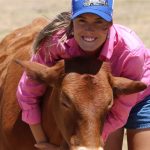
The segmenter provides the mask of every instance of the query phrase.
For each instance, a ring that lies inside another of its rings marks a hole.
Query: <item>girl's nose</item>
[[[88,25],[88,23],[85,27],[85,30],[91,32],[95,31],[94,30],[94,27],[92,25]]]

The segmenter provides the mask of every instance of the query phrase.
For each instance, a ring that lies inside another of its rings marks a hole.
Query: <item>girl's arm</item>
[[[109,134],[122,127],[126,124],[129,114],[133,106],[135,106],[137,102],[141,101],[143,99],[139,98],[139,95],[142,95],[143,92],[139,92],[141,93],[137,93],[129,95],[123,95],[118,98],[119,99],[114,100],[114,104],[107,116],[104,126],[103,130],[103,134],[102,135],[105,142],[106,140],[109,135]],[[144,51],[142,48],[138,50],[126,51],[122,52],[122,56],[119,57],[125,59],[120,59],[120,62],[117,64],[122,64],[121,69],[121,75],[119,75],[130,79],[142,81],[148,85],[149,84],[148,82],[146,83],[144,72],[143,67],[144,69],[144,58],[145,56]],[[144,98],[144,95],[143,96]]]
[[[35,147],[40,149],[43,150],[41,149],[52,150],[59,150],[59,147],[49,143],[47,138],[41,125],[41,123],[37,123],[39,124],[29,125],[33,135],[36,141]]]
[[[46,147],[47,150],[51,150],[56,149],[56,146],[49,144],[45,133],[44,132],[41,125],[41,111],[39,106],[40,98],[44,93],[46,89],[46,85],[37,81],[33,80],[29,77],[27,76],[25,72],[24,73],[19,83],[17,91],[17,98],[20,106],[22,110],[22,120],[28,124],[29,124],[30,127],[33,135],[37,143],[35,146],[40,149],[45,149],[41,147]],[[37,62],[43,64],[51,66],[54,62],[56,58],[57,60],[57,51],[55,51],[56,54],[54,55],[51,54],[50,50],[47,49],[47,41],[43,41],[43,42],[39,48],[38,52],[32,56],[31,61]],[[47,53],[44,52],[46,51]],[[48,65],[47,63],[48,61]]]
[[[33,135],[36,141],[36,143],[47,143],[48,141],[43,129],[42,128],[41,123],[36,124],[30,125],[29,125]]]

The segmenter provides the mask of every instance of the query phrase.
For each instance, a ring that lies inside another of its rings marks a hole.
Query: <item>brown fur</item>
[[[104,121],[106,115],[113,103],[113,95],[117,96],[120,94],[129,94],[141,91],[146,88],[146,85],[141,82],[128,80],[130,79],[112,77],[109,64],[100,62],[99,60],[86,58],[77,58],[69,60],[63,60],[59,62],[54,66],[49,68],[40,64],[27,61],[16,61],[26,69],[28,75],[49,85],[48,89],[42,98],[41,108],[42,112],[42,119],[43,127],[51,143],[59,145],[62,145],[62,149],[67,150],[67,149],[76,150],[76,146],[84,146],[88,148],[94,148],[97,150],[99,146],[103,146],[103,143],[101,139],[101,135]],[[46,25],[48,22],[41,19],[36,23],[41,27],[37,29],[35,24],[16,31],[17,34],[21,33],[19,40],[15,32],[14,32],[5,38],[0,45],[2,57],[0,57],[1,63],[1,68],[5,65],[8,68],[1,69],[1,75],[6,70],[4,77],[0,77],[1,83],[2,81],[1,87],[0,112],[0,150],[34,150],[34,144],[35,142],[27,124],[26,124],[21,121],[20,110],[15,96],[18,83],[20,79],[23,70],[20,66],[15,64],[11,59],[29,60],[30,56],[29,52],[34,39],[40,28]],[[26,32],[29,27],[30,28],[28,36],[31,38],[23,38]]]
[[[17,150],[17,146],[19,142],[22,147],[27,144],[28,145],[32,143],[32,145],[34,141],[30,132],[29,131],[28,126],[21,122],[20,117],[20,109],[17,103],[16,102],[16,89],[22,73],[22,68],[18,66],[13,62],[11,61],[15,58],[19,58],[22,60],[29,60],[30,58],[32,45],[35,38],[40,31],[48,22],[46,19],[42,18],[37,18],[30,24],[24,27],[18,29],[14,31],[5,37],[0,43],[0,111],[0,140],[0,150],[6,150],[8,149],[13,150]],[[19,138],[20,136],[16,139],[13,137],[13,133],[11,132],[15,132],[16,136],[21,134],[20,133],[24,131],[25,129],[25,133],[23,133],[22,140]],[[28,141],[26,138],[28,135],[31,140]],[[18,148],[21,150],[27,150],[26,148]],[[7,142],[11,140],[11,143]],[[20,141],[24,140],[24,142]],[[4,149],[3,145],[5,145]],[[25,137],[24,134],[26,134],[26,135]],[[10,137],[8,138],[5,137]]]

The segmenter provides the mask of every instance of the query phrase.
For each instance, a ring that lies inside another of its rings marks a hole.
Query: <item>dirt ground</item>
[[[35,18],[40,16],[44,16],[50,19],[60,12],[63,11],[70,10],[70,0],[60,0],[60,3],[56,0],[0,0],[0,7],[1,5],[0,14],[0,39],[1,39],[7,34],[13,30],[29,23]],[[150,47],[150,41],[149,43],[150,35],[148,33],[150,25],[150,0],[115,0],[114,11],[114,23],[117,23],[125,25],[131,28],[139,34],[139,35],[147,46]]]
[[[68,10],[70,10],[70,0],[59,0],[61,1],[53,0],[0,0],[0,7],[1,5],[0,12],[0,39],[2,39],[5,35],[9,33],[13,30],[29,23],[35,18],[40,16],[44,16],[50,19],[60,12]],[[117,23],[128,26],[138,33],[141,39],[143,40],[147,47],[150,47],[150,29],[149,31],[150,25],[150,0],[115,0],[114,11],[114,23]],[[127,150],[126,142],[125,138],[124,143],[123,150]]]

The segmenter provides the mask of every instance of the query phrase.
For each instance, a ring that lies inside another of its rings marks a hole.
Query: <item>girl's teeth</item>
[[[95,40],[95,38],[87,37],[83,37],[84,40],[88,42],[91,42]]]

